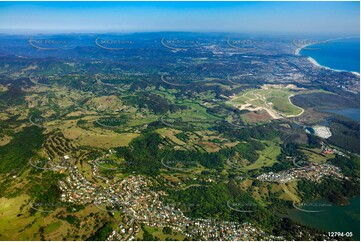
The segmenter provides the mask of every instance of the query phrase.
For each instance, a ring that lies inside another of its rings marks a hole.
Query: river
[[[318,211],[322,210],[322,212],[306,212],[295,209],[290,209],[288,212],[288,216],[293,220],[305,225],[323,230],[329,232],[352,232],[353,236],[352,240],[360,240],[360,197],[350,198],[350,204],[345,206],[339,206],[331,203],[324,199],[320,199],[313,202],[308,206],[299,206],[303,209],[309,211]]]

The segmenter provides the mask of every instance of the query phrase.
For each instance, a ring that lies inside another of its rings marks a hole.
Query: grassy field
[[[233,96],[229,102],[233,105],[241,109],[247,109],[253,111],[260,110],[264,110],[268,112],[271,117],[276,118],[288,117],[297,116],[303,113],[303,109],[294,105],[290,100],[293,95],[300,94],[303,92],[293,86],[279,86],[265,85],[260,89],[252,89],[242,92],[237,95]]]
[[[298,197],[297,192],[297,181],[295,180],[291,182],[286,184],[278,184],[282,189],[283,192],[280,197],[281,199],[286,200],[299,202],[302,200]]]
[[[238,141],[232,142],[230,140],[226,139],[213,131],[199,131],[189,132],[181,131],[175,128],[166,128],[162,128],[155,131],[162,136],[167,138],[174,143],[174,148],[179,150],[190,149],[194,149],[195,146],[201,147],[201,148],[210,153],[219,151],[220,149],[229,148],[235,146],[239,143]],[[184,139],[177,138],[177,134],[183,134],[188,138]],[[219,142],[214,142],[215,139]]]
[[[169,128],[162,128],[155,131],[160,134],[162,137],[166,137],[170,139],[170,140],[176,144],[182,146],[187,144],[183,141],[179,139],[175,136],[177,134],[182,132],[180,131],[175,129]]]
[[[73,225],[64,220],[60,220],[55,216],[62,213],[65,217],[68,214],[64,208],[59,208],[50,213],[42,213],[38,212],[33,215],[29,213],[30,206],[26,204],[28,200],[28,196],[21,196],[9,199],[5,198],[0,198],[0,240],[41,240],[41,228],[43,228],[43,235],[45,240],[61,240],[66,237],[69,240],[76,240],[82,238],[87,238],[103,224],[98,222],[101,220],[106,221],[110,221],[106,212],[99,210],[95,205],[88,205],[83,209],[79,211],[71,213],[71,216],[77,217],[80,221],[80,227],[77,227],[74,223]],[[119,221],[113,221],[118,225]]]
[[[28,201],[29,197],[25,196],[19,196],[17,197],[8,199],[4,197],[0,198],[0,240],[40,240],[40,236],[41,235],[37,234],[39,229],[43,222],[43,217],[38,213],[32,216],[27,212],[30,207],[28,206],[22,208]],[[20,233],[19,232],[20,230],[24,230]]]
[[[139,136],[139,134],[127,133],[121,134],[110,131],[98,130],[93,131],[91,130],[83,130],[80,128],[75,128],[71,129],[63,130],[65,137],[70,139],[76,135],[76,138],[75,138],[80,145],[86,145],[94,147],[105,148],[117,147],[122,146],[126,146],[135,138]]]
[[[258,154],[260,155],[259,159],[252,165],[259,166],[271,166],[276,162],[277,158],[277,157],[281,152],[280,146],[281,142],[278,138],[277,139],[269,141],[263,141],[263,145],[264,143],[266,147],[264,150],[260,151],[258,151]]]
[[[202,120],[213,121],[218,120],[220,119],[206,112],[206,108],[203,107],[197,103],[191,102],[183,102],[181,103],[185,105],[190,109],[181,110],[170,115],[169,114],[169,118],[182,118],[184,121],[197,119]]]
[[[281,152],[280,146],[281,142],[279,138],[272,140],[266,140],[261,142],[265,145],[265,149],[256,152],[259,154],[259,158],[252,164],[242,168],[243,169],[245,170],[258,169],[262,167],[268,167],[272,166],[276,161],[277,163],[277,157]]]
[[[324,155],[321,154],[322,150],[320,149],[314,148],[316,149],[302,149],[301,151],[308,157],[309,161],[317,163],[323,163],[327,161],[327,160],[335,157],[335,155],[334,154],[330,154]]]
[[[46,226],[44,230],[44,233],[47,234],[51,233],[55,231],[62,226],[63,222],[62,224],[62,221],[55,221],[57,222],[53,222]]]
[[[297,181],[293,181],[286,184],[270,183],[265,182],[263,183],[259,186],[253,186],[252,183],[253,183],[252,179],[245,179],[240,183],[240,187],[244,190],[247,190],[251,192],[252,192],[252,196],[257,200],[261,201],[263,200],[271,194],[273,194],[279,198],[283,200],[294,201],[299,202],[300,200],[297,189]]]
[[[10,136],[4,135],[0,137],[0,146],[3,146],[7,144],[11,141],[12,138]]]
[[[179,232],[175,231],[172,231],[172,234],[165,234],[162,232],[162,228],[146,226],[144,226],[145,229],[155,237],[158,237],[159,239],[164,241],[167,238],[178,241],[183,241],[186,237]],[[143,233],[145,233],[141,230],[137,235],[135,238],[135,240],[140,239],[140,241],[143,237]]]

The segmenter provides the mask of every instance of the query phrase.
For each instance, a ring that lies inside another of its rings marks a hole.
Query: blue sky
[[[191,31],[214,32],[244,32],[267,33],[297,33],[338,34],[342,35],[349,34],[359,34],[360,23],[359,2],[0,2],[0,33],[30,32],[35,33],[62,32],[130,32],[153,31]]]

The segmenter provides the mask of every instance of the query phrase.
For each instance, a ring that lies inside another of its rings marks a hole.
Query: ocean
[[[349,71],[356,72],[360,73],[360,38],[357,37],[353,38],[349,38],[332,40],[324,43],[312,45],[308,46],[306,49],[302,49],[300,52],[301,55],[312,57],[315,60],[321,65],[332,69]]]

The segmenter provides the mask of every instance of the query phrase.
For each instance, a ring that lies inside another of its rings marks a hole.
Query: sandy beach
[[[308,57],[308,60],[314,65],[318,67],[322,68],[322,67],[327,69],[327,67],[324,67],[319,64],[316,60],[311,57]]]
[[[297,48],[294,53],[296,55],[300,55],[299,52],[300,52],[302,48]]]
[[[321,68],[328,69],[326,70],[331,70],[337,72],[348,72],[353,74],[360,78],[360,73],[352,71],[343,70],[333,69],[326,66],[323,66],[319,64],[316,60],[311,57],[306,58],[315,66]],[[299,56],[301,55],[300,52],[302,49],[307,47],[314,44],[308,44],[306,45],[305,45],[296,49],[294,53],[294,54]],[[354,37],[342,37],[344,38],[339,38],[329,39],[323,42],[330,42],[328,41],[343,39],[352,38]]]
[[[294,54],[300,56],[301,55],[300,52],[302,49],[307,47],[313,44],[307,44],[305,45],[304,45],[300,47],[295,50]]]
[[[350,72],[359,77],[360,77],[360,73],[356,72]]]
[[[316,60],[311,57],[306,58],[314,65],[317,67],[327,69],[327,70],[331,70],[337,72],[348,72],[353,74],[357,76],[358,77],[360,77],[360,73],[356,72],[355,72],[344,70],[333,69],[325,66],[320,65]]]

